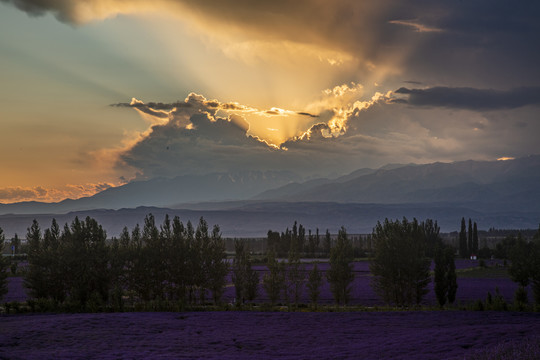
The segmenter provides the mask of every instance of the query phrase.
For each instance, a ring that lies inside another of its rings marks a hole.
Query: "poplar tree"
[[[329,255],[331,250],[331,237],[330,233],[328,229],[326,229],[325,238],[324,237],[323,248],[323,252],[327,255]]]
[[[300,239],[293,237],[289,253],[285,276],[285,297],[288,303],[292,303],[296,306],[299,302],[303,290],[304,272],[304,265],[300,262],[299,251],[298,252],[299,247],[297,243]],[[299,229],[303,229],[302,224]]]
[[[459,235],[459,251],[460,257],[464,258],[467,257],[467,240],[466,227],[466,223],[464,217],[462,217],[461,224],[461,229]]]
[[[47,272],[45,267],[46,263],[42,241],[42,234],[39,224],[36,219],[34,219],[31,226],[27,229],[27,233],[26,237],[27,241],[28,265],[28,269],[24,279],[24,285],[29,289],[29,293],[32,298],[39,299],[48,297],[48,288],[46,276]]]
[[[174,288],[174,297],[179,300],[183,304],[186,300],[187,291],[186,290],[188,282],[187,275],[188,272],[187,267],[187,257],[188,255],[186,241],[186,229],[178,216],[175,216],[172,224],[172,240],[170,256],[171,258],[171,278]]]
[[[194,282],[195,274],[197,270],[198,266],[198,252],[197,245],[195,241],[195,231],[191,222],[189,219],[186,225],[185,238],[186,262],[186,268],[185,266],[186,273],[185,277],[186,281],[186,291],[189,303],[193,303],[194,301],[195,288],[196,286]]]
[[[283,264],[276,259],[276,255],[274,249],[270,248],[267,253],[267,263],[268,271],[263,277],[263,287],[269,299],[271,304],[274,305],[279,301],[281,291],[284,287],[285,280],[284,273]]]
[[[131,261],[128,267],[129,289],[135,293],[140,300],[147,301],[151,299],[150,284],[147,274],[146,251],[146,245],[143,241],[139,224],[136,224],[131,233],[131,239],[129,253]]]
[[[469,217],[468,226],[468,234],[467,240],[468,238],[467,245],[467,257],[468,257],[472,254],[473,248],[473,228],[471,219]]]
[[[63,257],[66,261],[66,267],[64,276],[66,279],[66,286],[71,302],[85,308],[90,300],[105,303],[107,302],[109,290],[108,253],[106,242],[106,234],[101,225],[95,220],[88,217],[82,222],[76,216],[69,227],[66,225],[61,236],[65,247],[62,252]]]
[[[3,256],[3,252],[5,245],[5,236],[1,227],[0,228],[0,300],[7,294],[8,290],[7,281],[9,262],[8,258]]]
[[[310,300],[312,304],[316,307],[320,294],[320,287],[322,284],[322,276],[320,271],[319,271],[317,263],[315,263],[312,269],[309,274],[308,279],[307,286]]]
[[[14,255],[18,254],[20,252],[21,242],[21,241],[18,235],[15,233],[13,238],[11,240],[10,245],[11,245],[13,250],[12,250]]]
[[[450,303],[454,303],[457,287],[457,282],[455,269],[454,252],[451,247],[441,245],[437,248],[435,257],[434,282],[435,283],[434,288],[437,300],[441,308],[443,308],[446,302]]]
[[[373,275],[372,285],[375,291],[388,303],[393,303],[398,306],[408,306],[414,303],[419,304],[427,291],[427,286],[431,280],[429,270],[431,261],[425,254],[425,236],[423,227],[415,218],[411,223],[405,217],[401,222],[397,220],[393,222],[386,219],[382,225],[379,221],[373,231],[373,238],[375,255],[370,264],[370,269]]]
[[[350,301],[351,284],[354,279],[353,266],[353,253],[352,244],[347,235],[345,228],[341,227],[339,231],[337,240],[330,252],[330,268],[327,273],[327,278],[330,285],[330,289],[337,304],[346,304]]]
[[[236,299],[237,304],[241,305],[246,300],[254,300],[257,294],[257,289],[259,280],[257,272],[252,269],[251,258],[247,250],[243,241],[235,240],[235,256],[232,267],[232,280],[235,287]]]
[[[50,228],[45,230],[43,237],[43,256],[46,257],[46,261],[48,269],[48,296],[55,300],[58,303],[62,303],[65,299],[66,295],[66,291],[64,279],[65,265],[66,259],[63,253],[64,251],[64,246],[61,241],[61,235],[60,228],[55,219],[53,219]]]
[[[145,218],[142,233],[142,241],[144,245],[144,249],[143,252],[145,255],[143,259],[146,266],[146,279],[145,283],[149,286],[148,293],[151,299],[163,299],[163,289],[162,285],[165,279],[162,258],[162,243],[159,231],[156,225],[154,216],[150,213]]]
[[[226,262],[225,243],[221,236],[219,225],[214,225],[211,236],[208,251],[206,264],[207,268],[207,282],[209,290],[212,292],[212,297],[215,305],[217,305],[221,300],[226,284],[226,278],[228,271],[228,263]]]
[[[473,225],[472,245],[472,253],[476,255],[478,255],[479,245],[478,232],[477,228],[477,224],[475,221]]]
[[[193,281],[199,292],[200,303],[204,305],[206,289],[208,288],[208,271],[212,260],[210,250],[210,239],[208,231],[208,223],[201,217],[197,226],[195,234],[195,246],[191,254],[196,260],[194,270],[194,277]]]

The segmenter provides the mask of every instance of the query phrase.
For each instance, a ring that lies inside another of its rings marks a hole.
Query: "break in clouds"
[[[536,46],[540,29],[540,2],[470,1],[387,0],[377,1],[335,0],[264,1],[214,0],[163,0],[144,2],[135,0],[87,1],[55,0],[0,0],[11,4],[33,16],[52,14],[61,21],[76,25],[120,15],[156,10],[172,14],[218,41],[247,42],[251,51],[263,51],[265,43],[288,43],[323,54],[330,54],[328,62],[339,66],[349,61],[336,83],[347,81],[362,82],[368,94],[355,84],[331,88],[304,108],[292,111],[279,109],[260,110],[246,105],[209,100],[192,93],[186,100],[170,103],[133,101],[119,106],[135,109],[153,125],[137,140],[117,153],[117,166],[137,168],[144,177],[167,176],[215,171],[268,170],[290,170],[307,176],[349,172],[361,167],[375,167],[391,163],[494,159],[507,156],[516,157],[538,152],[537,135],[540,131],[538,116],[540,76],[540,47]],[[256,122],[279,118],[292,129],[279,142],[254,131]]]
[[[136,109],[142,116],[154,119],[151,127],[139,141],[119,153],[119,166],[128,166],[138,169],[143,177],[170,176],[198,173],[258,170],[289,170],[307,177],[350,172],[362,167],[377,167],[389,163],[448,161],[471,159],[494,159],[505,156],[521,156],[537,152],[536,135],[540,130],[540,123],[536,120],[537,106],[535,101],[516,102],[515,92],[493,92],[489,90],[475,90],[469,98],[470,89],[430,88],[410,90],[403,88],[385,94],[377,93],[370,98],[361,92],[356,92],[361,86],[353,84],[339,86],[322,92],[321,98],[309,106],[311,112],[293,111],[279,109],[261,110],[237,103],[225,103],[192,93],[185,100],[172,103],[147,103],[137,100],[112,106]],[[250,132],[252,117],[262,114],[268,119],[272,117],[299,117],[311,119],[298,134],[276,145]],[[414,97],[425,94],[426,98],[421,101]],[[475,107],[471,105],[480,101],[485,105]]]

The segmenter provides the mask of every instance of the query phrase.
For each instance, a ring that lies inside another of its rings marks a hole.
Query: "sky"
[[[80,0],[0,0],[0,203],[27,201],[54,201],[85,196],[134,180],[216,172],[291,171],[305,178],[342,175],[363,167],[375,168],[390,163],[425,163],[438,161],[489,160],[539,154],[540,114],[540,2],[527,1],[347,0],[248,1],[244,0]]]

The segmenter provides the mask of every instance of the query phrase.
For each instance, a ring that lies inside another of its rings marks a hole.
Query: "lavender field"
[[[449,310],[443,311],[363,312],[267,312],[243,311],[160,313],[37,314],[3,315],[0,319],[0,359],[256,359],[456,359],[497,348],[506,342],[514,344],[540,334],[540,314],[532,313],[466,311]],[[507,302],[511,302],[517,285],[507,277],[505,268],[478,276],[478,261],[458,260],[455,265],[462,271],[458,281],[457,302],[464,305],[486,297],[487,292],[494,294],[496,287]],[[384,305],[370,287],[371,278],[368,261],[354,263],[355,278],[352,291],[352,304],[370,307]],[[4,301],[25,301],[27,297],[21,277],[10,277],[9,292]],[[329,304],[333,302],[328,283],[323,282],[320,304]],[[234,287],[229,283],[224,296],[224,302],[234,302]],[[431,283],[424,305],[434,306],[436,302]],[[255,303],[262,303],[268,300],[261,286]],[[267,271],[265,266],[257,266],[260,277]],[[322,263],[318,266],[323,272],[328,270],[328,264]],[[490,269],[497,269],[497,264],[489,262]],[[306,272],[313,266],[307,263]],[[307,293],[302,300],[307,303]]]
[[[0,359],[239,359],[462,359],[466,355],[509,341],[517,341],[540,333],[540,314],[531,313],[449,311],[432,311],[428,312],[307,312],[212,312],[156,313],[70,314],[56,315],[10,315],[1,318],[0,335]]]
[[[508,276],[484,277],[472,277],[458,278],[458,288],[456,302],[464,305],[469,304],[477,300],[485,300],[488,292],[494,295],[497,288],[506,302],[512,302],[517,286]],[[351,305],[371,306],[384,305],[371,286],[371,277],[368,261],[360,261],[354,263],[355,278],[352,287]],[[22,277],[10,277],[8,287],[8,293],[4,298],[3,302],[20,301],[25,301],[27,297]],[[321,288],[320,304],[333,304],[333,299],[329,285],[324,276]],[[478,267],[478,261],[470,260],[456,259],[456,266],[457,270],[473,269]],[[223,301],[229,303],[234,302],[235,292],[229,273],[228,284],[223,297]],[[433,306],[437,305],[433,287],[433,282],[429,286],[429,291],[422,305]],[[268,300],[261,283],[255,302],[267,302]],[[265,265],[254,266],[261,280],[267,269]],[[321,263],[317,266],[324,274],[329,268],[329,263]],[[307,291],[303,291],[302,302],[309,303]],[[496,267],[499,262],[495,261],[488,261],[487,266]],[[313,264],[306,264],[305,269],[306,273],[312,269]],[[501,274],[506,274],[506,269],[501,269]],[[529,291],[529,295],[532,302],[532,291]]]

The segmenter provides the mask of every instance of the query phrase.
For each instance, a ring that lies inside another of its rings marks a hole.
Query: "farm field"
[[[494,296],[496,288],[507,302],[513,302],[514,293],[518,286],[508,277],[506,268],[497,267],[498,261],[487,261],[488,269],[478,269],[478,261],[470,260],[456,259],[456,268],[458,272],[458,288],[456,298],[456,303],[469,304],[479,299],[484,301],[489,291]],[[384,305],[372,288],[368,261],[356,261],[354,265],[355,278],[352,285],[351,304],[355,305],[370,306]],[[10,277],[8,287],[8,294],[4,297],[4,302],[19,301],[25,301],[27,297],[22,277]],[[329,285],[324,276],[321,288],[320,304],[333,304],[333,299]],[[234,302],[235,292],[229,273],[228,280],[229,284],[225,290],[223,301],[228,302]],[[432,306],[436,305],[436,300],[433,288],[433,281],[429,286],[429,291],[422,304]],[[266,302],[268,299],[261,283],[255,302]],[[260,280],[267,270],[265,265],[258,265],[253,268],[258,271]],[[321,263],[317,265],[322,272],[326,272],[329,268],[329,263]],[[309,303],[307,291],[302,293],[302,302]],[[312,268],[313,264],[306,264],[305,271],[309,272]],[[530,302],[532,300],[532,291],[529,291]]]
[[[51,315],[12,315],[2,317],[0,331],[0,358],[5,359],[204,359],[395,359],[462,359],[466,355],[508,341],[519,341],[526,337],[540,333],[540,314],[530,313],[454,311],[368,312],[308,312],[222,312],[73,314]]]
[[[5,315],[0,318],[0,359],[142,359],[280,359],[461,359],[478,351],[494,348],[504,342],[517,342],[540,335],[540,314],[530,313],[447,310],[443,311],[347,312],[272,312],[240,311],[164,313],[156,312],[77,314],[31,314]],[[488,268],[479,268],[477,261],[457,260],[458,277],[457,308],[485,299],[488,292],[494,295],[496,288],[507,303],[511,303],[517,285],[508,278],[507,269],[488,261]],[[375,307],[383,304],[370,286],[371,277],[367,260],[354,263],[355,278],[352,287],[352,305]],[[9,291],[4,301],[23,301],[27,299],[22,277],[10,277]],[[333,304],[333,299],[326,279],[321,288],[321,304]],[[423,305],[436,306],[432,282]],[[229,284],[222,299],[226,302],[234,302],[234,287]],[[269,301],[260,285],[255,304]],[[254,266],[260,277],[267,271],[265,265]],[[319,270],[328,271],[328,263],[319,263]],[[308,303],[308,296],[305,290],[301,301]],[[306,272],[312,268],[313,264],[306,264]]]

